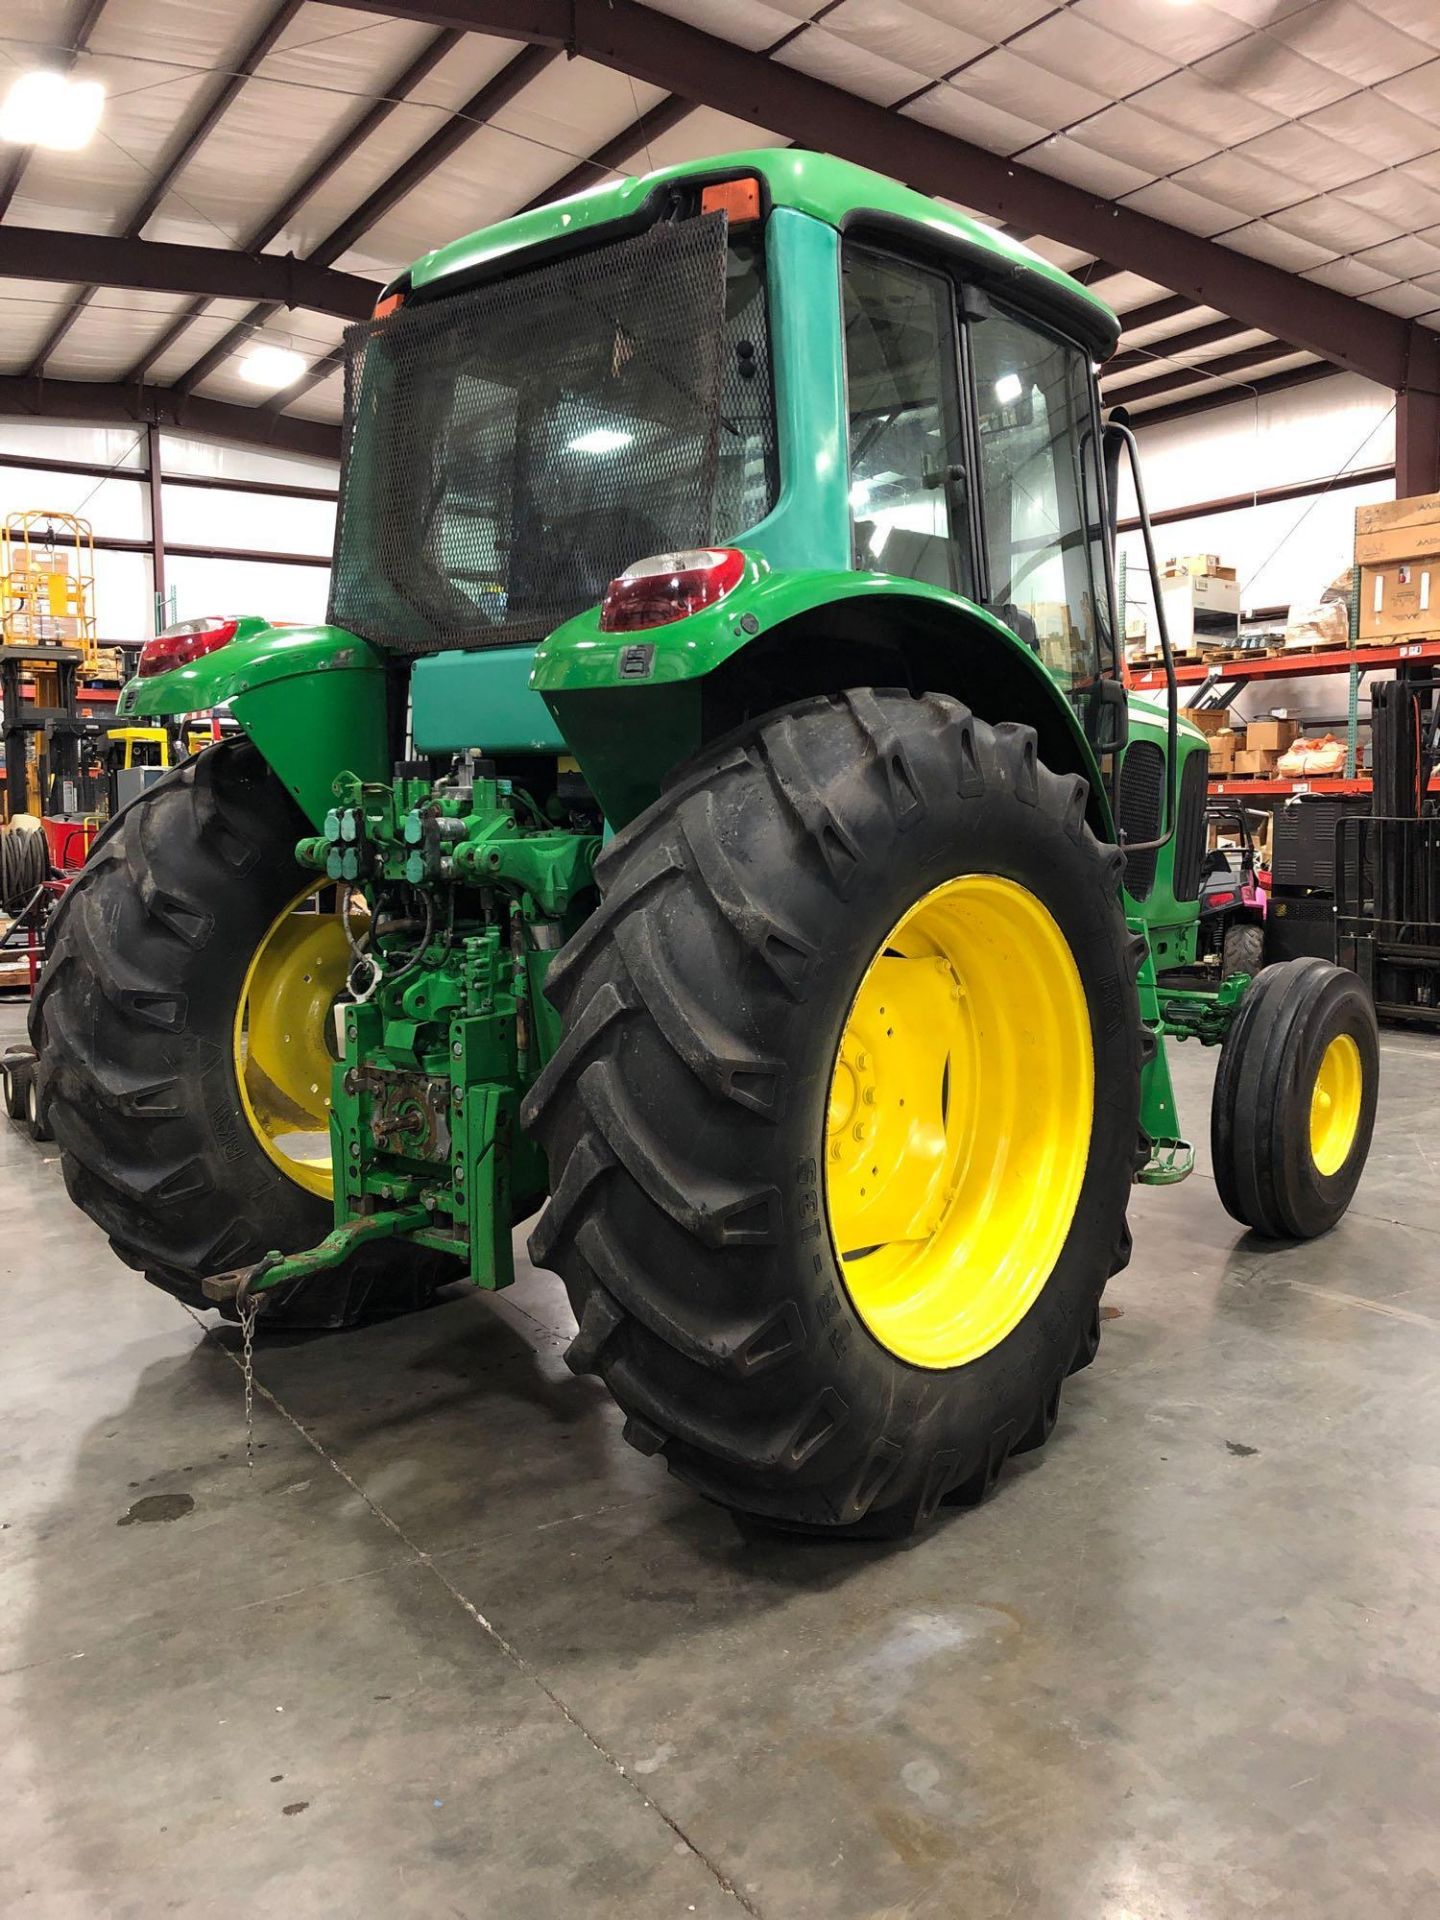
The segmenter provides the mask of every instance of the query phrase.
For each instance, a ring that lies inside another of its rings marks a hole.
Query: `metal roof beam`
[[[331,376],[344,363],[344,346],[334,348],[310,365],[298,379],[264,401],[263,411],[272,416],[281,414],[299,398]]]
[[[287,256],[257,254],[217,248],[26,227],[0,226],[0,276],[69,282],[86,277],[101,286],[183,294],[200,292],[219,298],[269,298],[285,304],[354,319],[369,314],[379,291],[378,283]]]
[[[1261,346],[1218,357],[1190,368],[1176,368],[1147,380],[1103,389],[1102,397],[1107,405],[1126,405],[1180,391],[1209,379],[1243,374],[1288,356],[1300,350],[1281,342],[1272,341]]]
[[[1335,377],[1337,369],[1322,362],[1288,370],[1238,386],[1214,386],[1174,402],[1140,410],[1130,418],[1136,432],[1229,405],[1249,404],[1318,380]],[[1114,406],[1125,406],[1126,398],[1123,387],[1114,398]]]
[[[66,28],[63,45],[49,50],[56,54],[55,70],[63,74],[72,68],[77,57],[84,51],[103,10],[105,0],[76,0],[71,19]],[[0,177],[0,220],[5,216],[34,150],[33,146],[22,146],[15,151]]]
[[[101,382],[46,380],[25,376],[0,376],[0,417],[39,417],[65,421],[104,424],[158,425],[178,432],[330,460],[339,460],[340,429],[327,423],[273,415],[266,409],[193,397],[181,400],[171,390]]]
[[[1168,296],[1118,315],[1122,329],[1122,335],[1176,319],[1200,310],[1194,300],[1184,296]]]
[[[214,129],[246,83],[300,9],[304,0],[281,0],[278,5],[204,108],[169,154],[137,206],[132,210],[124,231],[125,237],[137,238],[164,199],[176,177]],[[90,282],[51,330],[26,372],[40,375],[52,354],[72,328],[97,288]]]
[[[307,262],[326,267],[343,254],[401,200],[472,137],[487,120],[556,59],[557,51],[527,45],[440,127],[415,153],[393,172],[354,211],[306,256]],[[205,353],[175,384],[178,392],[190,393],[276,311],[274,305],[255,308]],[[286,391],[292,399],[315,382],[305,381]]]
[[[1219,321],[1206,326],[1162,338],[1151,347],[1137,348],[1118,353],[1103,365],[1104,379],[1141,367],[1150,367],[1158,372],[1163,363],[1184,360],[1186,355],[1243,335],[1252,330],[1240,323],[1232,321]],[[1294,348],[1282,347],[1278,351],[1294,351]]]
[[[1119,268],[1161,281],[1180,293],[1393,389],[1407,383],[1412,326],[1402,318],[1069,184],[867,100],[631,0],[340,0],[354,9],[495,34],[565,50],[808,145],[856,161],[1083,250]]]
[[[554,182],[518,212],[528,212],[594,185],[605,173],[619,169],[623,163],[643,150],[648,140],[657,139],[677,126],[695,110],[695,102],[672,96],[657,103]]]
[[[528,212],[594,184],[597,176],[611,171],[644,147],[646,142],[671,130],[696,109],[691,102],[672,97],[657,103],[546,189],[520,211]],[[266,411],[281,412],[332,374],[343,362],[343,348],[335,349],[315,362],[298,380],[266,402]]]
[[[279,235],[304,204],[357,151],[464,36],[455,30],[439,30],[411,63],[388,84],[382,98],[375,100],[351,127],[337,139],[284,200],[250,231],[244,243],[246,252],[258,252]],[[193,301],[127,371],[126,379],[137,380],[182,336],[192,321],[204,314],[210,301],[204,298]]]

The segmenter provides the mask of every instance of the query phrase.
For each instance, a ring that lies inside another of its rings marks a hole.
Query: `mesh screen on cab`
[[[329,619],[377,644],[407,654],[530,643],[601,598],[608,581],[636,558],[737,533],[764,512],[773,439],[761,269],[749,266],[753,285],[740,285],[723,214],[653,226],[637,236],[574,254],[516,277],[407,308],[348,332],[341,497]]]

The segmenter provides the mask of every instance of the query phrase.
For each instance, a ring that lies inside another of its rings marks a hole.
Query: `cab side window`
[[[953,287],[947,277],[862,246],[846,244],[843,277],[851,510],[856,568],[899,574],[965,594],[973,591],[964,485],[958,374],[958,337]]]
[[[1074,687],[1107,670],[1112,648],[1108,619],[1098,450],[1088,361],[1082,351],[999,308],[970,325],[970,343],[981,459],[981,500],[990,608],[1037,651],[1063,684]]]

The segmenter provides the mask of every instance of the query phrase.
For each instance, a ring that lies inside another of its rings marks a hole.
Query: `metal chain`
[[[247,1470],[254,1471],[253,1383],[254,1379],[253,1356],[253,1335],[260,1303],[250,1294],[240,1301],[238,1309],[242,1335],[242,1361],[244,1384],[244,1402]]]

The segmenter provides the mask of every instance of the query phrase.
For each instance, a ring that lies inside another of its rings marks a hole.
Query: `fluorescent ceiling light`
[[[1013,373],[1006,373],[995,382],[994,391],[996,401],[1002,405],[1008,405],[1019,399],[1023,391],[1023,385],[1019,376]]]
[[[101,82],[73,80],[62,74],[41,69],[23,74],[12,83],[0,105],[0,138],[23,145],[66,151],[82,149],[92,139],[103,109],[105,91]]]
[[[308,364],[303,355],[291,349],[265,344],[252,347],[241,361],[240,370],[242,378],[251,384],[273,390],[287,387],[299,379],[307,370]]]
[[[577,437],[568,443],[568,450],[599,454],[609,453],[630,445],[635,437],[631,432],[601,427],[593,429]]]

